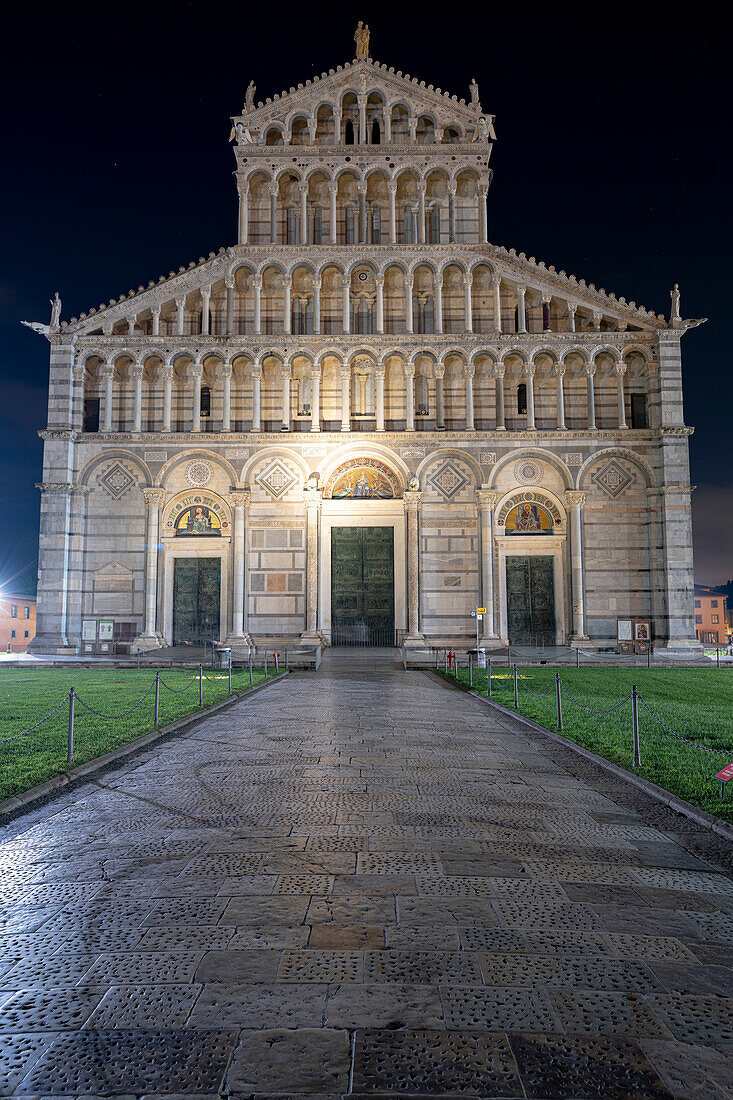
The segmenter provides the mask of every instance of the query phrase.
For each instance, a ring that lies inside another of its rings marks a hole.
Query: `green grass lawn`
[[[608,715],[591,715],[570,699],[570,695],[591,710],[605,710],[622,700],[635,684],[643,700],[674,732],[707,748],[732,751],[721,756],[683,743],[665,731],[642,705],[639,709],[639,724],[641,763],[638,773],[695,805],[733,822],[733,788],[721,803],[719,782],[712,777],[733,759],[733,669],[564,669],[559,670],[563,689],[563,735],[602,756],[633,771],[631,700]],[[519,712],[552,730],[557,730],[554,668],[525,668],[519,670]],[[512,671],[504,666],[492,670],[492,699],[513,710],[514,701]],[[481,695],[487,695],[487,671],[474,669],[473,686]],[[468,671],[461,667],[457,679],[467,687]],[[540,696],[530,693],[548,691]]]
[[[72,685],[77,695],[75,710],[74,764],[81,764],[152,731],[154,727],[154,689],[136,710],[124,717],[101,718],[85,710],[84,703],[107,715],[120,713],[134,706],[155,681],[155,670],[79,669],[0,669],[0,801],[38,784],[67,769],[68,711],[67,695]],[[161,727],[200,709],[197,669],[163,669],[160,682],[180,692],[175,694],[161,686],[159,718]],[[220,701],[228,696],[228,672],[204,668],[204,707]],[[249,669],[233,669],[232,692],[249,689]],[[37,729],[13,741],[6,741],[37,723],[63,700],[60,710]],[[264,670],[260,668],[253,671],[253,685],[264,682]],[[195,676],[195,682],[185,691],[181,691]],[[268,678],[274,677],[274,669],[269,666]]]

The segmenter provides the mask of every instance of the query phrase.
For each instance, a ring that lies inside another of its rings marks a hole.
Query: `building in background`
[[[703,644],[726,645],[729,639],[729,620],[727,603],[728,599],[727,595],[711,587],[695,584],[694,589],[695,628],[697,637]]]
[[[32,324],[50,340],[50,392],[42,484],[37,651],[66,652],[104,637],[129,638],[136,649],[220,639],[245,650],[251,640],[462,645],[475,637],[471,613],[482,605],[481,645],[541,642],[615,648],[619,619],[649,622],[655,647],[686,654],[699,650],[692,614],[693,586],[688,439],[682,404],[681,337],[699,322],[682,320],[676,287],[669,319],[489,239],[487,206],[495,117],[483,110],[475,81],[467,101],[372,60],[362,31],[356,59],[258,103],[253,84],[231,126],[239,201],[236,242],[66,322],[57,297],[49,325]]]
[[[36,633],[36,598],[13,594],[0,591],[0,652],[25,652],[28,648]]]

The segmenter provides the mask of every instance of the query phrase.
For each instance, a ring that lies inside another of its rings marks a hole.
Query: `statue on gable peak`
[[[357,26],[354,36],[354,40],[356,44],[356,58],[359,60],[363,59],[368,60],[370,59],[369,49],[370,29],[368,25],[366,25],[360,20]]]

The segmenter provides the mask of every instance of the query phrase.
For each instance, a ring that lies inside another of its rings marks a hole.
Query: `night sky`
[[[728,162],[730,102],[727,47],[713,18],[674,18],[670,9],[604,6],[605,20],[581,7],[515,5],[441,5],[438,20],[434,5],[350,5],[280,4],[219,5],[197,2],[57,5],[49,14],[36,5],[15,5],[4,23],[6,54],[2,65],[5,167],[0,183],[3,223],[0,238],[0,315],[5,422],[2,434],[4,489],[0,582],[29,593],[35,590],[41,444],[36,431],[45,425],[49,344],[19,324],[21,319],[49,321],[49,300],[58,288],[67,319],[236,240],[236,202],[229,116],[240,112],[248,82],[255,79],[258,100],[352,59],[354,26],[360,17],[370,24],[372,57],[464,98],[475,75],[485,110],[497,116],[488,225],[491,242],[514,248],[668,316],[672,283],[680,282],[683,317],[709,317],[708,323],[683,337],[686,422],[697,428],[691,442],[696,581],[716,585],[733,576],[733,494],[728,453],[733,382],[725,333],[733,301]]]

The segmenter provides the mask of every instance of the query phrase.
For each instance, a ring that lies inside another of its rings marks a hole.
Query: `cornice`
[[[463,430],[429,430],[416,432],[396,431],[324,431],[313,433],[309,431],[284,433],[280,431],[199,433],[185,432],[178,433],[148,432],[79,433],[75,442],[87,444],[96,443],[103,444],[126,442],[128,446],[170,443],[188,447],[194,445],[200,449],[214,444],[225,445],[230,444],[258,446],[277,442],[285,446],[305,446],[341,444],[365,441],[397,443],[414,447],[426,442],[443,444],[454,441],[461,441],[468,445],[483,446],[489,441],[496,446],[521,440],[530,443],[533,447],[562,445],[566,450],[568,444],[593,448],[600,442],[615,440],[625,446],[634,443],[647,444],[659,439],[662,433],[659,429],[622,429],[568,430],[563,431],[479,430],[471,432]]]

